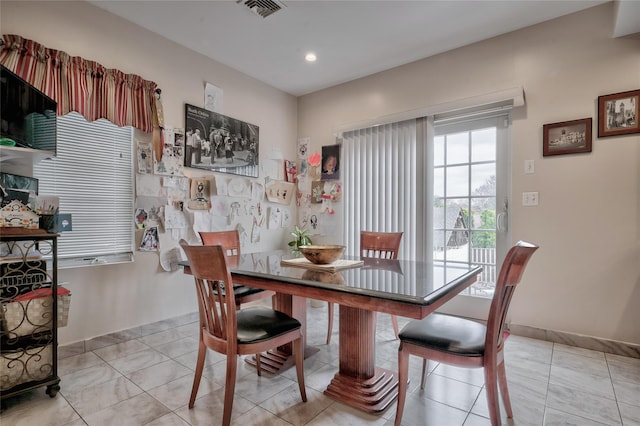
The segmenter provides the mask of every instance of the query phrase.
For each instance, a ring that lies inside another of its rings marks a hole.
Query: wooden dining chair
[[[360,252],[362,257],[373,258],[397,259],[401,240],[404,232],[377,232],[361,231],[360,238]],[[333,326],[334,308],[334,304],[328,301],[328,327],[326,345],[330,344]],[[392,314],[391,319],[395,336],[398,338],[399,329],[397,317]]]
[[[415,320],[406,325],[399,334],[400,344],[398,355],[399,383],[398,403],[394,425],[400,426],[407,392],[409,355],[415,355],[423,358],[421,389],[426,385],[427,359],[463,367],[477,368],[484,367],[485,385],[490,417],[492,426],[501,425],[498,395],[498,382],[507,415],[511,419],[513,415],[508,391],[503,354],[504,344],[503,330],[506,316],[515,287],[520,281],[527,263],[538,247],[529,243],[520,241],[510,249],[502,265],[495,289],[486,325],[472,320],[450,315],[434,313],[421,320]]]
[[[239,235],[237,230],[230,231],[204,232],[198,232],[203,245],[218,245],[222,246],[226,256],[230,265],[237,265],[240,255],[240,244]],[[276,292],[240,285],[234,285],[234,292],[237,309],[243,304],[273,296]]]
[[[289,343],[293,344],[298,384],[302,400],[307,402],[303,370],[304,350],[302,342],[301,323],[287,314],[265,307],[253,307],[237,310],[234,292],[228,292],[224,298],[224,287],[233,281],[227,265],[227,260],[222,246],[190,246],[185,240],[181,240],[180,245],[185,253],[195,280],[199,313],[199,345],[197,361],[192,390],[189,402],[189,408],[193,408],[204,368],[207,348],[226,355],[226,374],[224,404],[222,425],[230,425],[236,379],[238,355],[257,354]],[[259,364],[259,356],[255,360]]]

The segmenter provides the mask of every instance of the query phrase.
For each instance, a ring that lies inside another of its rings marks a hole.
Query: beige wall
[[[636,343],[640,343],[640,150],[640,135],[597,139],[597,96],[640,88],[640,38],[612,38],[612,3],[591,9],[305,96],[298,99],[298,133],[300,137],[311,137],[312,150],[334,142],[333,130],[348,124],[445,103],[514,87],[524,87],[527,106],[514,110],[512,133],[512,240],[529,240],[542,246],[532,261],[512,304],[512,323]],[[593,153],[542,158],[542,124],[594,117]],[[539,191],[541,204],[537,207],[521,207],[522,191]],[[535,175],[523,175],[524,159],[535,159]]]
[[[296,98],[180,46],[84,2],[20,2],[2,1],[0,5],[2,34],[19,34],[49,47],[65,51],[72,55],[94,60],[108,67],[139,75],[158,84],[161,88],[166,124],[173,127],[184,127],[184,104],[202,105],[205,80],[214,84],[224,90],[223,114],[258,125],[260,129],[260,157],[265,160],[268,147],[285,153],[294,152],[297,126],[297,103]],[[159,267],[157,254],[137,252],[134,263],[120,265],[96,266],[60,271],[60,281],[69,281],[73,296],[68,327],[60,329],[60,343],[64,344],[172,317],[197,310],[192,281],[179,272],[165,273]],[[264,231],[262,243],[251,246],[252,251],[283,247],[287,237],[283,231]],[[163,237],[160,243],[173,244],[167,237]]]

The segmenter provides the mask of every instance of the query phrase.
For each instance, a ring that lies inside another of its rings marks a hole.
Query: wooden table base
[[[368,379],[359,381],[350,376],[346,376],[339,373],[336,374],[327,388],[323,393],[327,396],[365,412],[375,414],[379,414],[383,412],[396,400],[398,393],[398,379],[397,374],[391,371],[376,367],[374,376]]]
[[[334,377],[324,393],[330,397],[367,413],[379,414],[386,410],[396,399],[398,394],[398,378],[395,372],[375,367],[375,342],[376,312],[340,305],[340,313],[339,356],[340,360],[339,371]]]

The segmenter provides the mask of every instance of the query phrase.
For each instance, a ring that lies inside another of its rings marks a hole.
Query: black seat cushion
[[[244,297],[265,291],[262,289],[256,288],[240,285],[234,285],[234,292],[235,298],[239,298]]]
[[[486,329],[485,325],[474,321],[450,315],[434,313],[421,320],[410,321],[398,335],[401,341],[452,354],[474,357],[484,355]]]
[[[238,286],[234,286],[234,294],[236,298],[244,297],[258,293],[265,291],[262,289],[245,286],[239,285]]]
[[[237,311],[237,329],[239,343],[256,343],[283,334],[301,327],[301,323],[297,320],[281,312],[263,307],[253,307]]]

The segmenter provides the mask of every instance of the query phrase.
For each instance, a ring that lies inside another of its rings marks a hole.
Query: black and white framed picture
[[[592,152],[592,118],[584,118],[575,120],[548,124],[543,124],[543,156]]]
[[[184,166],[199,169],[252,177],[259,177],[259,127],[255,125],[211,111],[191,105],[185,103],[185,134],[186,144],[184,152]]]
[[[636,133],[640,133],[640,123],[638,119],[640,104],[640,90],[632,90],[598,97],[598,137],[602,137],[613,136]]]

